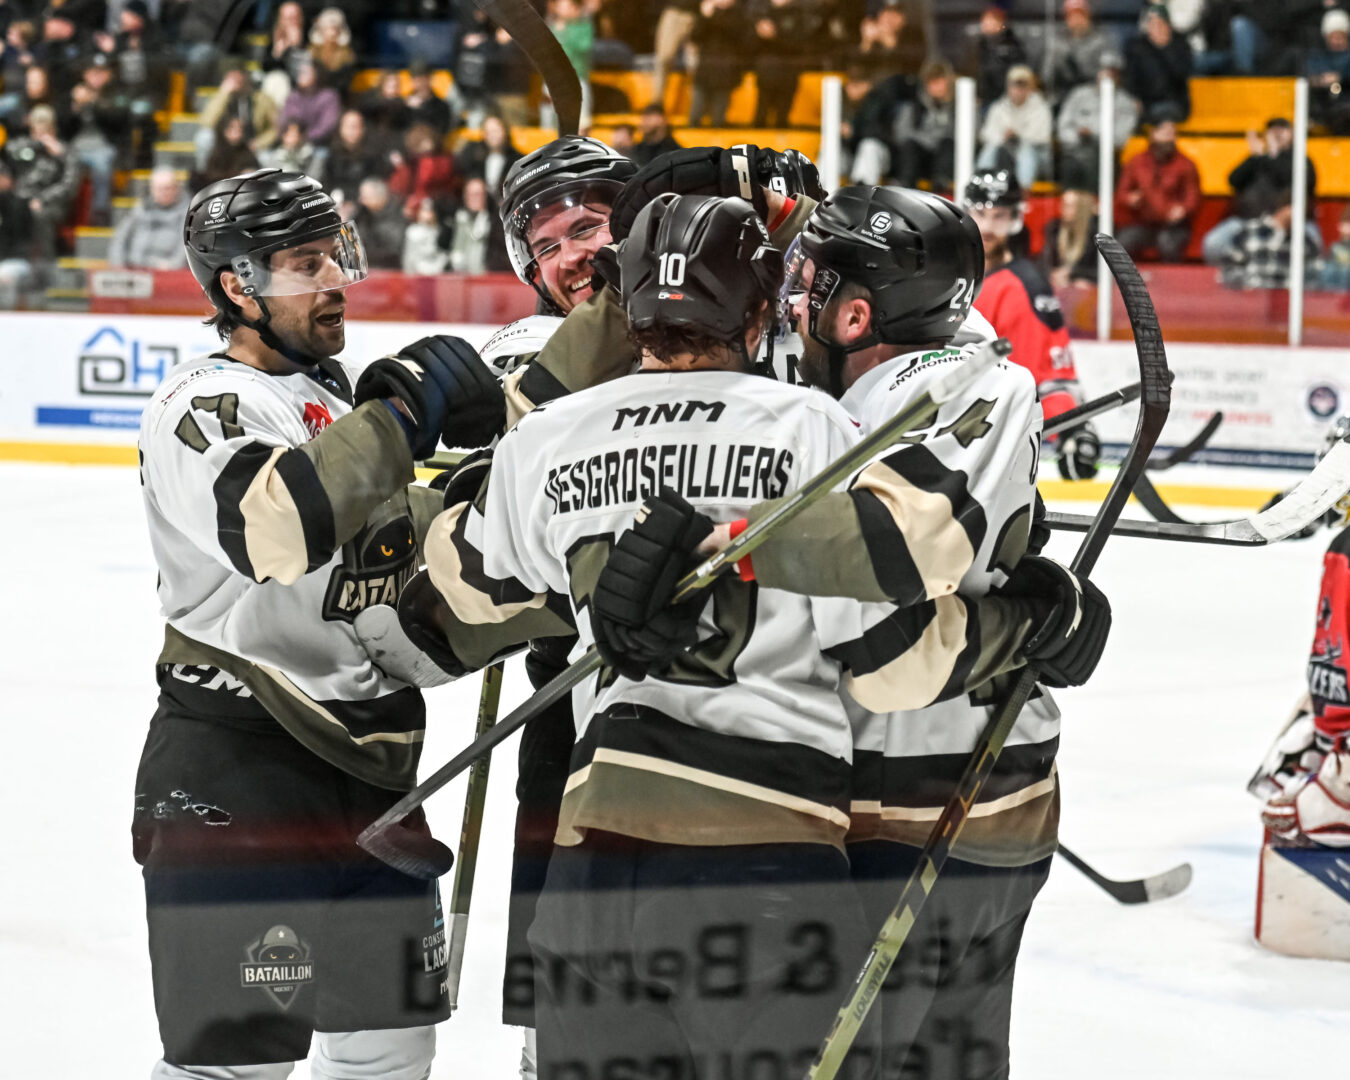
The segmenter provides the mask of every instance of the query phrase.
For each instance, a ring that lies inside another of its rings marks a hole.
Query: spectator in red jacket
[[[418,123],[409,128],[404,140],[404,151],[394,155],[395,170],[389,180],[390,191],[404,199],[405,217],[413,219],[425,198],[454,197],[459,186],[452,158],[440,147],[435,131],[427,124]]]
[[[1178,150],[1176,143],[1176,123],[1168,118],[1156,124],[1150,133],[1148,149],[1128,161],[1123,168],[1116,192],[1116,216],[1122,223],[1116,234],[1120,242],[1133,257],[1138,258],[1147,250],[1156,248],[1160,261],[1182,262],[1190,241],[1194,218],[1199,208],[1201,197],[1198,172],[1195,163]]]

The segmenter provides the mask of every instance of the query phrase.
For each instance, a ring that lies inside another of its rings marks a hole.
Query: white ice
[[[1188,859],[1195,867],[1194,884],[1175,900],[1122,908],[1065,864],[1058,863],[1032,914],[1019,964],[1013,1027],[1013,1075],[1048,1080],[1178,1077],[1264,1080],[1336,1051],[1350,1025],[1350,969],[1338,964],[1285,958],[1266,952],[1251,939],[1260,827],[1245,782],[1299,693],[1326,535],[1255,550],[1114,539],[1107,547],[1096,576],[1115,604],[1115,632],[1091,686],[1059,696],[1065,716],[1060,762],[1064,791],[1063,840],[1110,877],[1141,877]],[[134,469],[0,464],[5,526],[0,532],[0,565],[7,567],[8,616],[0,633],[6,767],[0,785],[4,869],[0,879],[0,1076],[19,1078],[144,1078],[158,1053],[139,878],[128,844],[134,771],[155,696],[153,666],[162,633]],[[514,740],[493,761],[483,852],[475,889],[460,1011],[441,1029],[436,1078],[504,1080],[515,1075],[519,1033],[498,1023],[515,771]],[[424,773],[470,740],[478,686],[471,679],[431,693]],[[463,789],[457,784],[431,800],[432,823],[443,837],[457,836]],[[524,698],[524,672],[509,668],[503,708]],[[1060,535],[1052,551],[1068,557],[1074,540]]]

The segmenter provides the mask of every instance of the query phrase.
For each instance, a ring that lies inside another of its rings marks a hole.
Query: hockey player
[[[1312,648],[1307,668],[1308,697],[1306,719],[1296,718],[1257,777],[1265,782],[1259,790],[1269,797],[1261,815],[1263,823],[1280,842],[1350,848],[1350,657],[1345,656],[1347,633],[1350,629],[1350,527],[1350,497],[1341,500],[1328,516],[1339,530],[1324,557]],[[1350,434],[1350,416],[1339,418],[1328,434],[1322,454]]]
[[[1024,195],[1015,175],[1006,170],[978,173],[967,184],[963,200],[980,229],[984,252],[985,284],[975,300],[975,307],[992,323],[997,333],[1013,342],[1012,359],[1032,372],[1046,422],[1080,403],[1082,396],[1073,362],[1069,336],[1057,296],[1041,270],[1028,258],[1013,255],[1012,241],[1023,229]],[[1092,479],[1098,471],[1100,440],[1090,422],[1058,435],[1058,470],[1064,479]]]
[[[946,404],[933,424],[863,471],[847,493],[830,495],[764,543],[740,568],[763,587],[895,599],[933,612],[919,641],[944,641],[954,634],[931,603],[957,587],[966,596],[1061,596],[1059,606],[1040,609],[1025,647],[1049,685],[1078,685],[1090,675],[1103,649],[1111,613],[1099,590],[1048,560],[1026,555],[1041,422],[1032,378],[1018,365],[1000,364],[960,398]],[[1032,702],[1017,725],[881,996],[885,1075],[941,1078],[1006,1074],[1012,977],[1023,925],[1056,846],[1058,714],[1048,696]],[[869,434],[966,354],[944,346],[961,324],[984,269],[979,235],[969,215],[932,194],[883,188],[842,188],[807,219],[788,285],[804,343],[801,371],[808,381],[836,396]],[[889,913],[941,808],[952,795],[1001,687],[998,683],[917,711],[871,712],[850,703],[855,745],[848,856],[873,928]],[[938,650],[906,674],[916,682],[939,686],[951,671]],[[724,524],[704,544],[716,549],[737,530]],[[747,515],[752,522],[773,506],[765,503]],[[647,610],[658,610],[664,597],[653,593]]]
[[[437,888],[384,867],[356,848],[354,836],[414,784],[425,714],[418,684],[445,680],[400,632],[392,606],[417,566],[420,541],[440,498],[412,484],[414,458],[426,457],[444,434],[452,445],[486,438],[501,427],[504,405],[499,383],[470,347],[455,337],[425,338],[353,375],[334,358],[345,346],[345,290],[367,276],[360,238],[316,180],[270,168],[212,184],[192,199],[184,226],[188,263],[212,306],[223,349],[172,370],[145,408],[140,435],[142,489],[167,625],[157,668],[160,694],[138,770],[132,836],[145,881],[150,954],[163,1052],[154,1077],[264,1079],[286,1077],[319,1031],[314,1077],[426,1078],[430,1071],[436,1022],[445,1018],[443,938]]]

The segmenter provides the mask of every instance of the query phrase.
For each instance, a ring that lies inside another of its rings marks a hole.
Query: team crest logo
[[[890,228],[892,220],[889,213],[883,211],[875,213],[870,219],[868,227],[873,233],[882,234],[886,233]]]
[[[218,218],[223,215],[224,209],[224,201],[220,197],[212,201],[208,208],[208,213],[211,218]]]
[[[1350,689],[1347,685],[1347,673],[1340,663],[1343,653],[1343,641],[1318,633],[1308,665],[1307,676],[1309,690],[1315,704],[1329,704],[1343,707],[1350,706]]]
[[[1327,419],[1337,414],[1340,404],[1339,395],[1334,387],[1326,384],[1322,384],[1312,387],[1307,393],[1307,407],[1312,414],[1320,419]]]
[[[302,419],[309,438],[313,439],[321,431],[333,422],[328,408],[322,403],[306,402]]]
[[[396,607],[403,588],[416,572],[416,541],[406,497],[396,496],[378,507],[355,537],[343,546],[342,564],[332,570],[322,612],[325,620],[351,623],[367,607],[380,604]]]
[[[300,989],[313,980],[314,975],[309,946],[288,926],[278,925],[269,929],[263,936],[245,948],[246,962],[240,964],[242,987],[262,989],[283,1012],[289,1009]]]

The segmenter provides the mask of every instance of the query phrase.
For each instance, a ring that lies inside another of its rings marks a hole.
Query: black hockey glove
[[[625,185],[611,206],[610,235],[615,242],[626,239],[638,214],[657,195],[669,193],[745,198],[762,218],[767,217],[767,201],[759,180],[761,155],[774,153],[747,144],[728,149],[720,147],[692,147],[668,152],[657,157],[642,168]]]
[[[1057,463],[1060,474],[1065,480],[1091,480],[1097,476],[1101,452],[1100,440],[1091,424],[1086,423],[1061,434],[1059,438],[1059,457]]]
[[[591,258],[592,274],[599,284],[608,286],[616,292],[620,292],[621,286],[621,273],[618,260],[618,243],[611,243],[598,249]]]
[[[1088,579],[1080,579],[1066,567],[1053,560],[1036,556],[1026,556],[1018,564],[998,595],[1030,600],[1034,615],[1033,630],[1023,645],[1023,654],[1027,661],[1038,666],[1041,684],[1057,688],[1082,685],[1091,676],[1104,650],[1111,624],[1111,606],[1099,588]]]
[[[442,627],[449,610],[446,601],[431,582],[428,571],[421,570],[411,578],[401,593],[397,608],[398,623],[408,640],[448,676],[456,678],[468,673],[468,669],[451,650]]]
[[[620,536],[601,573],[591,597],[591,625],[597,648],[605,663],[630,679],[641,680],[647,673],[665,668],[674,656],[697,641],[697,622],[708,596],[701,595],[675,606],[669,604],[677,581],[692,565],[694,548],[713,530],[713,523],[670,488],[663,488],[658,496],[648,498],[636,515],[635,525]]]
[[[477,496],[490,471],[493,453],[491,449],[481,449],[465,456],[454,468],[443,471],[431,480],[429,486],[444,493],[443,508],[447,509],[465,502],[472,502]]]
[[[368,400],[398,397],[406,406],[414,424],[408,438],[414,459],[421,460],[435,452],[439,436],[453,446],[480,446],[490,441],[505,427],[505,399],[499,382],[474,349],[462,339],[445,334],[421,339],[396,353],[376,360],[360,374],[353,394],[357,405]]]
[[[1054,534],[1046,522],[1047,508],[1038,489],[1035,494],[1026,555],[1039,555]]]

